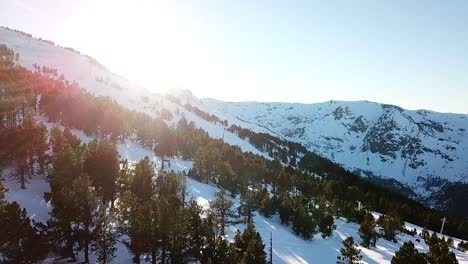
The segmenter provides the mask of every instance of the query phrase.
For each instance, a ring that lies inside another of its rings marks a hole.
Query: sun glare
[[[191,26],[190,16],[178,14],[173,3],[164,1],[139,1],[138,8],[123,1],[98,1],[87,11],[87,20],[81,20],[70,19],[67,26],[73,34],[71,42],[78,42],[93,54],[100,54],[97,58],[116,72],[123,75],[153,91],[162,91],[174,88],[186,88],[190,84],[200,84],[208,72],[213,75],[212,68],[220,68],[216,64],[213,51],[195,35],[195,31]]]

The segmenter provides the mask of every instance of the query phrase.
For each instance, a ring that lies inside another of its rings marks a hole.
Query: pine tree
[[[447,243],[441,239],[438,238],[435,232],[434,231],[426,243],[429,245],[429,252],[427,253],[427,257],[429,261],[429,263],[440,264],[454,264],[458,263],[458,262],[454,253],[449,250],[449,247]]]
[[[226,239],[222,237],[218,237],[216,240],[214,249],[215,248],[213,256],[209,260],[213,263],[238,263],[233,259],[233,255],[232,253],[234,250],[231,244]]]
[[[280,203],[279,210],[278,210],[282,225],[283,224],[284,224],[288,225],[290,222],[293,215],[293,206],[291,198],[290,198],[288,193],[283,193],[280,197]]]
[[[269,260],[268,264],[273,264],[273,242],[272,231],[270,234],[270,240],[269,255]]]
[[[36,133],[34,135],[33,139],[34,153],[37,158],[37,162],[39,165],[39,173],[44,176],[47,163],[48,156],[47,156],[46,152],[49,148],[49,146],[47,140],[47,131],[46,127],[42,124],[39,124],[36,129]]]
[[[403,226],[403,224],[400,218],[394,213],[393,214],[385,215],[381,215],[379,219],[378,220],[378,224],[382,227],[384,232],[383,237],[388,240],[391,241],[396,242],[396,238],[395,238],[397,231],[398,231],[402,230]]]
[[[131,187],[130,185],[131,190],[140,200],[144,202],[149,201],[152,195],[153,190],[152,183],[153,177],[155,177],[154,167],[151,163],[148,157],[146,157],[137,163],[134,170],[133,177],[131,181]]]
[[[69,210],[75,206],[69,191],[69,186],[72,186],[73,181],[81,175],[82,171],[82,152],[78,149],[73,149],[69,146],[65,146],[59,153],[55,155],[53,163],[53,168],[49,177],[51,192],[45,194],[45,198],[52,205],[52,209],[50,213],[51,217],[47,223],[49,231],[50,238],[55,245],[60,245],[60,253],[64,256],[75,260],[74,248],[77,238],[73,231],[73,223],[78,217],[79,213],[74,210]]]
[[[88,145],[88,152],[84,164],[85,172],[89,175],[93,182],[94,186],[96,186],[98,191],[102,196],[103,203],[111,202],[112,207],[115,198],[116,182],[119,172],[119,167],[120,163],[118,157],[118,152],[114,143],[107,141],[97,141],[95,140]]]
[[[270,198],[270,196],[269,192],[265,189],[262,191],[263,195],[262,194],[260,204],[260,208],[259,210],[261,214],[267,217],[269,217],[275,213],[274,203],[273,202],[272,198]]]
[[[343,248],[339,250],[341,255],[337,257],[338,259],[337,264],[357,264],[361,263],[362,256],[360,255],[360,251],[355,245],[353,237],[350,236],[343,240],[342,245],[343,243]]]
[[[109,263],[114,259],[117,248],[115,246],[117,239],[117,234],[114,230],[112,223],[111,224],[109,213],[107,209],[104,209],[104,212],[101,213],[98,219],[96,224],[96,228],[94,231],[94,240],[92,246],[93,251],[96,253],[99,262],[104,264]]]
[[[128,191],[120,195],[116,209],[116,215],[117,213],[119,223],[118,228],[120,234],[124,235],[127,239],[122,241],[129,251],[133,256],[133,262],[139,264],[141,255],[150,247],[151,232],[149,224],[150,223],[148,211],[148,203],[141,203],[134,193]]]
[[[292,228],[295,233],[298,234],[302,235],[305,239],[309,239],[313,238],[313,237],[316,232],[315,228],[316,224],[313,217],[310,215],[308,210],[306,206],[305,206],[300,203],[298,203],[297,208],[296,206],[294,217],[293,216]]]
[[[358,232],[362,240],[361,245],[367,248],[369,248],[369,247],[371,243],[372,243],[374,247],[377,239],[377,233],[375,230],[375,226],[376,226],[374,218],[371,214],[367,213],[364,218],[364,220],[361,224]]]
[[[220,235],[223,236],[225,235],[225,225],[231,223],[233,218],[235,218],[235,212],[232,210],[233,202],[226,197],[226,193],[223,189],[215,193],[215,199],[210,204],[210,208],[212,211],[217,223],[220,227]]]
[[[236,233],[234,241],[234,246],[237,250],[237,254],[240,258],[240,263],[264,264],[267,263],[266,256],[264,249],[264,245],[260,235],[255,229],[255,227],[253,224],[249,224],[242,234]]]
[[[98,204],[98,198],[95,193],[94,189],[91,185],[91,181],[87,175],[82,175],[73,181],[71,188],[66,191],[68,196],[70,196],[72,208],[70,209],[75,217],[73,220],[74,224],[74,228],[79,240],[83,242],[85,262],[89,263],[89,247],[92,241],[92,231],[94,228],[96,223]]]
[[[46,257],[49,251],[47,242],[43,234],[38,232],[38,231],[31,223],[30,219],[27,217],[25,209],[21,209],[17,202],[5,204],[0,210],[0,255],[3,259],[3,263],[34,263],[38,262]]]
[[[405,264],[409,263],[414,264],[426,264],[427,262],[426,257],[425,259],[424,254],[419,253],[415,248],[413,243],[410,241],[406,242],[405,242],[395,254],[391,261],[391,264]]]
[[[12,155],[13,157],[13,170],[9,177],[15,180],[20,184],[22,189],[26,189],[26,183],[28,183],[28,179],[31,177],[30,168],[28,160],[31,151],[29,141],[30,143],[30,138],[24,129],[19,129],[16,136],[19,143],[15,146],[15,150]]]
[[[335,229],[336,227],[336,225],[334,223],[334,217],[329,214],[325,214],[320,220],[318,225],[319,229],[319,233],[320,231],[321,233],[322,238],[330,237]]]
[[[244,218],[244,222],[247,224],[252,224],[253,219],[254,215],[254,211],[258,208],[257,197],[256,192],[253,190],[248,189],[242,194],[241,195],[240,201],[240,205],[238,208],[239,215]]]
[[[203,221],[201,217],[203,210],[201,206],[194,200],[191,201],[186,209],[186,213],[188,224],[188,232],[190,244],[189,252],[190,251],[194,261],[202,261],[202,252],[204,245],[205,236],[210,234],[205,231],[203,225]]]

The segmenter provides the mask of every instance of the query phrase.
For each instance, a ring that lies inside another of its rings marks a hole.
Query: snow
[[[337,227],[331,238],[322,239],[319,233],[311,240],[306,240],[292,233],[291,227],[282,225],[278,215],[268,218],[262,216],[257,213],[254,217],[254,222],[257,230],[261,235],[265,245],[265,251],[268,252],[269,248],[270,233],[273,237],[273,263],[303,264],[308,263],[335,263],[344,239],[349,236],[354,236],[356,243],[361,242],[358,233],[359,225],[354,223],[346,223],[343,218],[334,220]],[[41,178],[36,178],[29,183],[26,190],[21,190],[17,183],[8,180],[4,183],[8,188],[7,201],[16,201],[27,210],[29,216],[38,221],[46,221],[49,217],[50,206],[43,200],[43,193],[49,190],[48,184]],[[395,251],[405,242],[411,240],[415,244],[417,249],[423,252],[427,251],[428,247],[420,237],[421,243],[415,241],[416,237],[400,233],[397,237],[398,243],[393,243],[379,238],[376,248],[368,249],[361,247],[364,263],[390,263]],[[156,164],[156,170],[160,168],[161,163],[159,158],[150,150],[131,140],[126,140],[125,142],[118,144],[119,155],[133,163],[138,161],[147,156]],[[209,209],[209,202],[213,200],[216,192],[220,190],[215,186],[199,182],[193,179],[187,178],[189,195],[205,208]],[[181,172],[192,168],[193,162],[175,158],[171,158],[171,167],[166,169]],[[130,262],[132,257],[120,241],[117,245],[118,249],[114,263]],[[245,224],[227,226],[226,235],[232,240],[237,229],[244,230]],[[468,254],[453,249],[460,263],[468,263]],[[88,137],[79,131],[71,131],[83,141],[88,142],[93,139]],[[419,233],[423,228],[406,223],[408,229],[416,228]],[[240,202],[238,196],[233,199],[234,207],[238,206]],[[459,244],[459,239],[454,238],[455,245]],[[79,259],[83,260],[83,253],[79,253]],[[90,260],[95,261],[96,257],[92,255]],[[48,122],[47,127],[53,126]],[[379,217],[376,212],[375,217]]]
[[[271,103],[226,103],[208,99],[200,100],[195,98],[190,94],[184,94],[184,99],[203,110],[227,120],[231,124],[237,124],[255,131],[268,133],[302,143],[310,149],[345,165],[349,168],[359,168],[372,171],[379,175],[385,176],[390,174],[403,182],[415,184],[415,175],[425,174],[442,176],[450,180],[461,180],[468,181],[468,160],[465,155],[468,151],[467,131],[468,119],[465,115],[451,115],[428,112],[424,115],[416,111],[405,111],[406,115],[419,122],[426,120],[440,120],[450,128],[443,137],[449,141],[442,142],[435,138],[420,136],[432,147],[441,148],[453,141],[457,143],[457,148],[450,151],[456,161],[450,163],[442,162],[435,155],[425,154],[424,158],[429,165],[422,170],[406,169],[406,175],[402,173],[404,161],[399,159],[388,163],[383,163],[378,155],[350,151],[351,146],[360,147],[365,134],[349,134],[344,124],[348,124],[355,119],[346,117],[342,123],[335,122],[331,112],[340,106],[349,108],[354,117],[363,116],[367,122],[375,123],[383,111],[378,103],[364,102],[338,102],[332,101],[314,105]],[[91,62],[89,58],[72,51],[61,48],[36,40],[28,38],[18,33],[0,27],[0,43],[4,43],[20,54],[19,64],[33,70],[32,64],[43,65],[57,69],[70,81],[76,81],[89,92],[96,95],[109,96],[129,109],[143,112],[156,117],[160,109],[167,108],[174,114],[178,109],[179,113],[168,123],[173,125],[183,116],[208,132],[211,137],[224,138],[226,143],[240,146],[243,151],[249,151],[270,158],[246,141],[229,132],[221,125],[208,122],[187,111],[158,94],[152,94],[143,88]],[[269,219],[257,214],[254,218],[256,227],[265,242],[267,252],[270,234],[273,234],[273,263],[335,263],[343,238],[352,235],[359,244],[358,225],[353,223],[347,223],[340,218],[335,221],[337,227],[331,238],[323,239],[317,234],[313,240],[307,241],[293,234],[290,227],[281,225],[277,215]],[[8,201],[15,201],[27,210],[29,216],[36,221],[47,221],[51,207],[44,201],[43,194],[49,190],[49,186],[44,179],[34,177],[29,183],[26,190],[21,190],[16,183],[8,179],[4,183],[8,190],[6,197]],[[420,251],[427,251],[428,247],[421,239],[421,243],[415,242],[415,238],[401,233],[396,244],[380,239],[376,248],[366,249],[361,247],[364,263],[389,263],[394,253],[405,241],[412,240]],[[148,155],[158,168],[162,165],[159,159],[153,152],[130,140],[126,141],[118,145],[119,154],[133,163]],[[190,195],[207,209],[218,188],[188,178]],[[187,171],[194,163],[171,157],[171,169],[178,171]],[[130,262],[131,256],[120,241],[115,263]],[[237,228],[244,229],[244,225],[228,226],[227,235],[231,240]],[[468,254],[454,250],[460,263],[468,263]],[[79,131],[72,131],[86,142],[93,140]],[[304,127],[305,134],[300,137],[294,134],[294,129]],[[394,119],[402,124],[408,124],[403,116],[396,115]],[[415,127],[409,126],[403,129],[401,133],[411,133]],[[326,137],[344,139],[344,142],[324,139]],[[240,198],[236,197],[233,201],[238,206]],[[92,262],[96,260],[95,256],[91,256]],[[416,227],[407,223],[408,228]],[[455,246],[460,242],[455,239]],[[293,123],[290,119],[300,121]],[[142,100],[143,96],[150,100]]]
[[[468,182],[468,139],[468,115],[458,114],[446,114],[423,110],[414,111],[389,107],[378,103],[363,101],[350,102],[334,101],[312,104],[243,102],[239,103],[218,101],[213,99],[205,99],[199,100],[195,98],[190,101],[200,109],[214,114],[231,123],[236,124],[254,131],[267,133],[300,143],[310,150],[330,159],[351,170],[366,171],[371,172],[375,175],[396,180],[410,187],[422,197],[430,195],[433,191],[428,191],[424,186],[426,182],[419,179],[423,175],[428,179],[436,177],[453,182]],[[408,137],[420,139],[422,152],[405,158],[402,154],[403,146],[399,146],[400,150],[394,151],[395,157],[363,149],[370,129],[378,124],[380,120],[388,122],[393,121],[397,126],[389,132],[397,140]],[[364,131],[352,131],[348,128],[359,118],[368,126]],[[433,123],[443,126],[443,133],[429,128],[424,131],[420,126]],[[408,162],[414,158],[425,163],[415,169],[409,166]],[[333,112],[340,107],[345,112],[341,118],[335,118]]]
[[[97,96],[108,96],[112,98],[120,104],[129,109],[145,113],[151,116],[158,116],[161,109],[165,108],[173,112],[174,118],[169,124],[174,125],[183,115],[189,122],[192,121],[198,127],[203,129],[208,132],[211,137],[216,138],[224,138],[225,143],[238,146],[245,152],[250,152],[270,158],[269,156],[257,149],[248,142],[240,138],[236,135],[225,130],[224,126],[206,121],[172,102],[161,94],[151,93],[146,89],[129,81],[122,77],[94,63],[87,57],[76,52],[49,44],[35,39],[31,39],[19,33],[0,27],[0,43],[4,43],[9,47],[20,54],[20,58],[18,62],[21,66],[34,71],[33,65],[47,66],[58,70],[59,74],[63,74],[65,79],[71,82],[76,81],[80,86],[88,92]],[[179,114],[176,113],[178,109]]]

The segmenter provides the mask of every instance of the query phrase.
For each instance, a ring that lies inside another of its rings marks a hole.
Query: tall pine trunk
[[[85,232],[84,247],[85,253],[84,251],[85,257],[85,263],[89,263],[89,232],[89,226],[87,225],[85,225]]]
[[[156,264],[156,259],[157,251],[155,246],[154,245],[151,249],[152,263],[152,264]]]

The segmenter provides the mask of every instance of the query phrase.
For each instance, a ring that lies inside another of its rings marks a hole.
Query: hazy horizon
[[[155,92],[177,89],[188,89],[197,97],[236,102],[247,101],[303,103],[309,104],[330,101],[369,101],[397,105],[409,110],[426,109],[439,112],[468,114],[468,77],[468,29],[462,25],[468,24],[468,19],[464,15],[468,9],[468,2],[439,3],[434,1],[394,2],[381,3],[366,1],[357,4],[344,1],[334,3],[299,1],[294,5],[277,1],[271,3],[242,1],[231,3],[218,3],[210,1],[198,4],[176,1],[142,1],[135,5],[123,1],[97,2],[89,0],[71,3],[49,0],[39,2],[23,0],[19,1],[6,0],[0,6],[0,25],[24,31],[38,37],[49,39],[62,46],[69,46],[95,58],[115,72]]]

